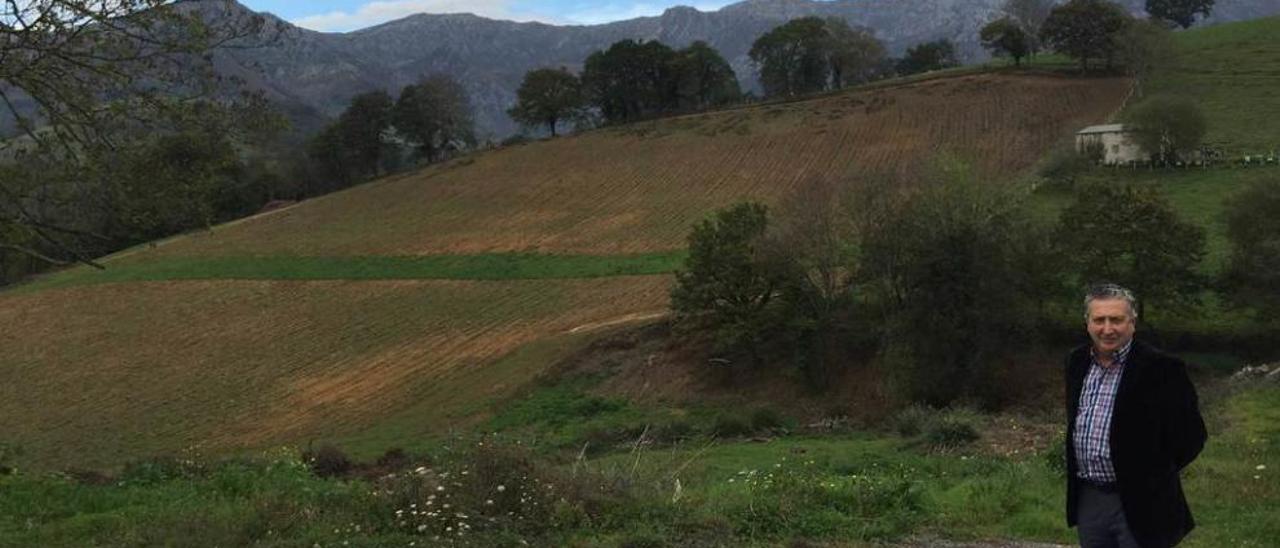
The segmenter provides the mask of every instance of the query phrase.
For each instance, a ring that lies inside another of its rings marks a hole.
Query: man
[[[1067,519],[1069,526],[1078,526],[1079,541],[1083,547],[1166,547],[1175,545],[1195,526],[1182,490],[1178,473],[1198,456],[1206,440],[1206,431],[1198,406],[1198,399],[1183,362],[1134,339],[1137,316],[1135,295],[1120,286],[1108,284],[1092,288],[1085,297],[1086,325],[1091,342],[1072,351],[1066,360],[1067,450]]]

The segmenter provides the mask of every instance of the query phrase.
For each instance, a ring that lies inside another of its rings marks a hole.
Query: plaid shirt
[[[1104,367],[1098,361],[1096,352],[1093,353],[1090,368],[1086,376],[1078,404],[1073,439],[1074,450],[1078,466],[1077,477],[1096,483],[1108,483],[1117,481],[1111,457],[1110,438],[1110,428],[1116,394],[1132,343],[1132,339],[1126,345],[1115,353],[1114,362],[1111,367]]]

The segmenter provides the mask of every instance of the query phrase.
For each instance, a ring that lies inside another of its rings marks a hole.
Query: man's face
[[[1123,347],[1133,336],[1135,329],[1135,322],[1128,302],[1123,299],[1093,300],[1089,306],[1087,322],[1087,329],[1096,350],[1101,353],[1112,353]]]

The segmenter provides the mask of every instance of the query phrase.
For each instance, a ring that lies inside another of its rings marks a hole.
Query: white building
[[[1129,138],[1130,132],[1126,130],[1123,124],[1105,124],[1086,127],[1076,133],[1076,151],[1082,154],[1088,154],[1094,151],[1101,150],[1101,162],[1106,165],[1123,164],[1131,162],[1149,160],[1149,155],[1139,146]]]

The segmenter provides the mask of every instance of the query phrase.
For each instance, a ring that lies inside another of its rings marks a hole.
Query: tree
[[[103,212],[102,191],[89,192],[79,174],[97,167],[88,162],[105,161],[121,144],[147,134],[146,128],[171,132],[183,124],[191,124],[193,112],[216,119],[224,116],[231,101],[207,101],[223,92],[228,82],[214,77],[212,52],[222,47],[251,47],[271,39],[265,20],[229,2],[173,3],[163,0],[123,0],[108,2],[81,0],[40,0],[5,3],[0,9],[0,24],[5,38],[0,41],[0,101],[22,138],[4,141],[5,156],[22,155],[28,163],[43,162],[69,167],[61,173],[75,179],[0,178],[0,249],[22,252],[54,265],[77,261],[94,264],[91,258],[106,238],[81,222],[82,217],[94,217]],[[35,204],[51,193],[77,202],[77,206],[45,209]],[[205,108],[192,110],[191,103],[203,101]],[[68,190],[73,185],[85,191]]]
[[[401,92],[393,109],[392,117],[395,128],[413,143],[420,157],[430,163],[442,159],[452,152],[474,146],[476,142],[472,110],[466,93],[462,86],[450,77],[443,75],[434,75],[425,78],[417,84],[406,86]]]
[[[816,179],[807,181],[780,205],[777,221],[770,229],[763,245],[770,271],[780,275],[778,297],[780,310],[778,320],[785,332],[796,361],[812,388],[825,389],[829,384],[833,366],[839,363],[838,346],[851,346],[856,338],[840,333],[854,309],[854,281],[857,240],[854,220],[847,212],[847,200],[835,179]]]
[[[1214,4],[1214,0],[1146,0],[1145,7],[1149,15],[1154,18],[1169,21],[1185,29],[1194,25],[1197,13],[1203,17],[1208,17]]]
[[[1025,206],[1025,192],[1015,185],[981,180],[962,164],[943,158],[916,190],[891,204],[864,233],[859,246],[859,279],[883,311],[881,338],[883,357],[893,365],[898,381],[912,400],[943,406],[964,396],[997,399],[994,365],[1011,350],[1010,341],[1028,337],[1039,305],[1057,283],[1046,232],[1035,225]]]
[[[675,65],[676,88],[681,108],[696,110],[735,102],[740,99],[741,93],[736,75],[729,64],[719,52],[703,41],[695,41],[689,47],[676,51],[673,61]]]
[[[1150,96],[1124,112],[1122,118],[1134,140],[1158,162],[1174,164],[1180,161],[1181,154],[1198,148],[1206,131],[1206,119],[1197,105],[1189,100],[1165,95]]]
[[[771,30],[758,38],[753,44],[749,52],[750,57],[760,72],[760,82],[767,96],[792,95],[821,91],[827,88],[830,80],[830,40],[826,21],[817,17],[805,17],[792,20]]]
[[[831,86],[839,89],[848,85],[867,82],[879,76],[879,68],[885,56],[885,49],[882,43],[877,39],[871,29],[860,27],[855,28],[850,26],[844,18],[830,17],[825,20],[829,43],[829,60],[831,76]]]
[[[1133,289],[1143,303],[1172,306],[1193,302],[1204,285],[1204,279],[1197,269],[1205,254],[1205,234],[1202,228],[1179,218],[1173,209],[1154,187],[1112,184],[1080,185],[1073,201],[1061,214],[1057,237],[1064,255],[1071,258],[1079,282],[1086,284],[1107,281]]]
[[[1072,0],[1053,9],[1041,28],[1040,39],[1056,52],[1079,60],[1083,71],[1088,72],[1090,59],[1105,59],[1107,68],[1111,69],[1117,49],[1117,39],[1131,21],[1129,14],[1120,6],[1106,0]]]
[[[718,349],[745,349],[758,362],[759,336],[768,323],[770,307],[781,282],[781,277],[775,272],[771,272],[761,253],[761,247],[768,223],[767,208],[761,204],[748,202],[719,210],[710,218],[696,225],[688,238],[689,254],[683,267],[676,272],[676,284],[671,293],[671,305],[681,321],[704,323],[713,329]]]
[[[1175,59],[1177,50],[1171,31],[1165,26],[1155,21],[1132,21],[1128,26],[1117,38],[1117,61],[1124,65],[1127,72],[1138,80],[1137,96],[1142,97],[1142,83],[1158,69],[1169,66]]]
[[[1230,253],[1223,278],[1229,294],[1238,305],[1254,309],[1260,318],[1270,318],[1272,325],[1280,325],[1280,278],[1280,178],[1273,177],[1269,180],[1257,181],[1229,200],[1226,210],[1227,236],[1230,243]]]
[[[1019,24],[1009,17],[1005,17],[990,22],[980,30],[980,39],[983,47],[989,50],[993,56],[1008,56],[1013,58],[1016,65],[1020,65],[1021,59],[1030,53],[1031,47],[1027,34]]]
[[[676,53],[669,47],[657,41],[639,42],[629,39],[616,42],[606,50],[593,53],[585,60],[581,80],[591,103],[598,108],[605,119],[610,122],[628,121],[673,109],[677,103],[677,82],[674,74]]]
[[[934,41],[918,44],[907,49],[903,59],[899,61],[897,68],[899,74],[906,75],[953,67],[959,65],[954,46],[949,40],[942,39]]]
[[[1042,26],[1054,7],[1054,0],[1006,0],[1001,9],[1004,14],[1018,24],[1025,34],[1031,54],[1039,53],[1041,46],[1039,37]]]
[[[230,140],[220,133],[192,131],[174,134],[162,134],[142,141],[133,141],[112,151],[110,158],[95,159],[99,179],[111,183],[100,186],[108,192],[106,199],[112,213],[108,218],[109,235],[127,242],[141,242],[199,227],[207,227],[222,219],[226,213],[242,213],[246,206],[261,204],[259,200],[243,200],[239,191],[250,181],[244,175],[237,151]]]
[[[529,126],[545,125],[552,137],[557,134],[556,127],[559,122],[579,116],[586,105],[580,80],[566,69],[562,67],[558,69],[546,68],[538,69],[527,72],[517,93],[517,103],[507,111],[512,118],[524,125]]]
[[[383,138],[384,132],[391,126],[394,101],[385,91],[372,91],[355,96],[345,111],[340,116],[337,122],[344,147],[351,160],[352,169],[361,176],[374,176],[378,174],[388,147]]]

